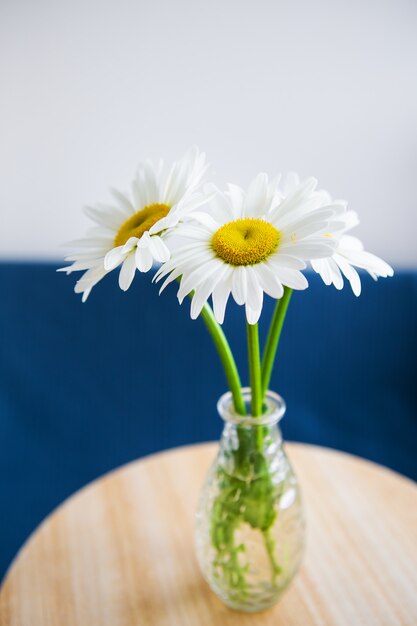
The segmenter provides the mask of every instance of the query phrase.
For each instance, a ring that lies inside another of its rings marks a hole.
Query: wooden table
[[[128,465],[91,484],[71,498],[43,523],[19,553],[6,578],[0,593],[0,626],[15,626],[275,626],[344,625],[348,626],[417,625],[417,489],[414,483],[384,468],[345,454],[312,446],[289,444],[287,449],[302,485],[307,515],[307,550],[303,566],[290,588],[276,607],[255,615],[238,613],[224,607],[209,589],[199,573],[193,549],[193,525],[198,493],[205,473],[215,453],[215,444],[205,444],[165,452]]]

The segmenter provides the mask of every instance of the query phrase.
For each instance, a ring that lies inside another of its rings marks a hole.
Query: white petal
[[[293,269],[297,269],[301,270],[306,268],[306,262],[303,260],[296,257],[291,256],[288,254],[281,252],[281,249],[277,249],[279,250],[269,258],[274,259],[274,264]]]
[[[325,285],[329,286],[331,283],[331,274],[328,262],[330,260],[326,258],[327,259],[313,259],[311,262],[312,267],[321,277]]]
[[[139,210],[143,209],[146,205],[146,201],[144,195],[143,197],[141,185],[138,180],[134,180],[132,183],[132,193],[136,209]]]
[[[141,205],[137,208],[142,208],[161,201],[161,196],[154,168],[151,161],[148,160],[138,166],[136,178],[136,183],[134,186],[135,199],[140,200]]]
[[[183,198],[194,192],[201,183],[207,171],[208,167],[205,161],[205,154],[199,152],[198,147],[193,147],[177,162],[173,164],[167,178],[163,194],[166,203],[172,206],[176,204]]]
[[[114,232],[118,231],[121,225],[126,219],[126,215],[113,207],[111,207],[106,211],[100,208],[85,206],[84,211],[88,217],[97,223],[110,229]]]
[[[135,260],[135,256],[132,252],[132,254],[128,255],[121,268],[119,275],[119,285],[122,290],[125,291],[129,288],[133,280],[135,273],[136,267]]]
[[[107,250],[112,247],[113,238],[109,237],[87,237],[83,239],[73,240],[66,243],[64,247],[71,248],[77,248],[75,249],[84,248],[103,249],[107,248]]]
[[[264,292],[273,298],[278,299],[282,297],[284,292],[282,284],[267,263],[260,263],[253,268],[257,275],[259,283]]]
[[[199,264],[209,261],[213,258],[213,251],[202,248],[200,244],[192,244],[192,245],[178,251],[174,254],[172,254],[170,260],[165,263],[158,271],[155,276],[156,283],[157,282],[169,273],[175,269],[180,269],[181,274],[187,267],[189,261],[193,270]]]
[[[214,314],[219,324],[223,324],[227,302],[231,291],[231,279],[233,272],[232,266],[228,266],[224,275],[222,279],[218,284],[214,290],[212,294],[213,306]]]
[[[317,240],[313,241],[306,240],[302,242],[296,243],[288,242],[281,244],[280,249],[283,253],[305,260],[310,260],[316,258],[325,258],[332,255],[337,244],[332,239],[328,239],[324,238],[319,242]]]
[[[65,258],[66,261],[71,261],[92,260],[97,260],[104,257],[95,250],[92,250],[84,253],[77,253],[69,255],[68,254]]]
[[[327,233],[329,229],[329,221],[315,221],[305,225],[299,226],[292,231],[292,233],[290,228],[288,234],[293,241],[300,241],[304,240],[308,237],[316,235],[321,235]]]
[[[163,217],[156,222],[147,232],[151,235],[161,234],[162,233],[169,228],[173,227],[177,225],[178,221],[175,217],[172,210],[167,216]]]
[[[321,206],[315,194],[299,202],[292,211],[282,216],[279,213],[274,216],[271,214],[270,218],[274,225],[280,230],[297,230],[303,226],[326,220],[329,220],[329,229],[334,220],[338,220],[342,222],[340,228],[346,229],[345,214],[345,206],[339,203],[334,203]],[[330,228],[329,232],[334,232]]]
[[[326,285],[334,284],[335,288],[339,290],[343,288],[344,282],[339,268],[334,259],[330,257],[331,258],[319,259],[315,259],[311,261],[312,269],[319,274]]]
[[[162,239],[158,236],[152,236],[150,244],[150,250],[153,257],[156,261],[163,263],[169,260],[170,256],[170,252],[168,248]]]
[[[234,199],[228,193],[224,193],[215,186],[213,185],[207,186],[203,187],[206,194],[211,193],[211,199],[207,206],[204,207],[204,211],[208,213],[221,225],[229,222],[242,216],[241,207],[237,209],[234,205]],[[215,195],[212,194],[216,191]]]
[[[139,240],[137,237],[130,237],[126,242],[123,247],[123,251],[126,255],[127,254],[133,250],[138,244]]]
[[[269,205],[267,205],[268,177],[265,173],[260,173],[250,184],[244,202],[244,213],[246,217],[259,217],[265,215],[269,209]]]
[[[71,266],[60,268],[56,270],[60,272],[65,272],[69,274],[73,272],[90,269],[97,266],[99,260],[95,259],[89,260],[83,260],[74,262]]]
[[[108,252],[105,256],[104,261],[104,268],[108,271],[112,270],[122,263],[126,256],[123,250],[123,246],[119,246],[114,248]]]
[[[300,204],[311,200],[311,195],[317,184],[317,180],[311,177],[306,180],[302,183],[286,198],[276,208],[271,211],[271,219],[276,218],[283,219],[284,216],[288,214],[293,214],[300,208]]]
[[[243,208],[244,204],[245,196],[244,190],[236,185],[232,184],[228,184],[228,189],[227,196],[230,200],[230,211],[232,215],[231,219],[237,219],[243,216]]]
[[[223,265],[217,273],[213,274],[209,277],[197,288],[192,300],[191,309],[191,318],[194,319],[199,315],[204,305],[207,301],[209,297],[213,292],[217,284],[221,282],[224,275],[226,273],[227,267]]]
[[[283,193],[285,197],[291,194],[300,184],[300,178],[298,174],[294,172],[289,172],[286,176],[283,182]]]
[[[83,293],[82,301],[85,302],[88,296],[92,289],[107,273],[103,266],[96,266],[98,267],[93,267],[87,270],[77,282],[74,288],[75,293]]]
[[[151,251],[147,248],[143,248],[137,247],[134,256],[135,261],[135,265],[139,271],[144,272],[148,272],[152,268],[153,262],[153,257]]]
[[[364,251],[364,246],[360,239],[351,235],[343,235],[340,240],[340,243],[339,247],[352,251]]]
[[[247,292],[246,267],[240,266],[234,269],[232,276],[232,293],[233,297],[238,305],[242,305],[246,302]]]
[[[357,226],[360,222],[358,214],[354,211],[353,210],[349,210],[345,212],[344,217],[345,226],[346,230],[350,230]]]
[[[308,282],[306,278],[300,271],[291,269],[284,268],[278,265],[274,265],[274,261],[271,259],[269,263],[278,279],[282,282],[282,284],[293,289],[300,290],[306,289],[308,286]]]
[[[251,325],[252,325],[256,324],[259,320],[262,309],[262,303],[259,308],[254,309],[253,310],[247,302],[245,306],[245,311],[247,322]]]
[[[133,214],[137,211],[126,195],[116,189],[112,188],[111,187],[110,192],[116,200],[123,212],[129,215]]]
[[[331,277],[331,281],[333,285],[334,285],[336,289],[341,290],[344,285],[344,281],[340,270],[337,264],[333,258],[325,259],[328,264]]]
[[[207,241],[210,237],[211,233],[204,227],[197,224],[190,223],[186,223],[181,225],[180,229],[177,229],[177,236],[187,238],[192,238],[196,240],[203,241]]]
[[[182,278],[180,287],[178,293],[178,298],[180,303],[183,301],[184,297],[188,295],[191,291],[195,290],[204,282],[214,275],[218,274],[224,268],[224,264],[213,258],[208,261],[195,265],[193,264],[194,269],[192,271]]]
[[[263,301],[263,291],[260,286],[258,280],[256,273],[252,267],[248,266],[246,269],[247,291],[246,304],[246,316],[249,324],[256,324],[258,321],[261,314]]]
[[[175,208],[171,212],[171,214],[176,214],[181,219],[185,219],[189,215],[198,209],[207,210],[209,213],[209,206],[219,193],[218,189],[213,189],[211,193],[195,193],[190,196],[187,195],[179,201]]]
[[[180,277],[182,273],[182,270],[178,268],[175,268],[168,276],[162,284],[159,290],[159,295],[162,295],[161,294],[166,287],[171,283]],[[162,276],[155,277],[157,276],[155,276],[153,280],[157,279],[156,280],[157,283],[162,277]]]
[[[114,240],[114,229],[107,227],[97,225],[89,228],[87,232],[88,236],[100,238],[101,237],[111,241],[112,243]]]
[[[221,224],[217,221],[209,214],[202,211],[197,213],[197,211],[192,213],[190,217],[195,220],[200,224],[206,228],[210,235],[211,234],[220,228]]]
[[[139,247],[137,248],[147,249],[150,247],[151,241],[151,237],[149,233],[149,231],[145,231],[142,235],[139,240],[136,240],[135,246]]]
[[[378,276],[384,277],[393,276],[393,269],[384,261],[378,257],[366,251],[346,250],[341,247],[341,248],[337,250],[337,253],[345,257],[349,263],[365,270]]]
[[[351,286],[353,293],[358,297],[361,292],[361,283],[360,278],[357,272],[341,255],[335,254],[334,259],[337,264],[349,282]]]

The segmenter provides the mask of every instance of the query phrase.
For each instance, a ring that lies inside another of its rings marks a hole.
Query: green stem
[[[262,414],[263,400],[260,355],[259,343],[258,324],[250,325],[252,324],[247,323],[248,354],[251,392],[251,408],[252,416],[258,416]]]
[[[274,585],[276,582],[276,577],[280,574],[282,570],[276,559],[275,551],[276,543],[270,532],[270,528],[262,531],[264,542],[268,557],[271,566],[272,574],[272,580]]]
[[[246,409],[241,390],[242,387],[236,363],[226,337],[220,325],[219,325],[209,304],[206,303],[202,310],[201,315],[212,338],[221,360],[233,399],[235,410],[242,415],[246,415]]]
[[[262,363],[262,396],[264,398],[269,386],[271,376],[277,350],[281,333],[287,310],[292,293],[292,289],[285,287],[283,297],[277,301],[267,338]]]

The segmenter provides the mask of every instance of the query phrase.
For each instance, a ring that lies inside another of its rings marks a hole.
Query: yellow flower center
[[[230,265],[237,266],[255,265],[263,261],[274,252],[278,248],[280,241],[280,232],[270,223],[260,219],[252,218],[243,218],[227,223],[217,230],[214,234],[211,241],[211,245],[216,255]]]
[[[147,206],[134,214],[122,224],[115,237],[114,242],[114,246],[117,247],[125,244],[131,236],[139,238],[147,231],[158,221],[169,213],[170,209],[169,205],[155,203]]]

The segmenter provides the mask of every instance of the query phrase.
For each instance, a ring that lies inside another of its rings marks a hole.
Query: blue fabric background
[[[214,405],[226,386],[217,355],[201,320],[190,321],[187,302],[178,307],[173,287],[161,296],[147,278],[138,277],[127,294],[118,289],[114,272],[94,289],[86,305],[72,291],[75,278],[56,273],[53,264],[1,264],[0,269],[1,306],[0,311],[0,495],[0,577],[25,538],[51,510],[74,491],[101,474],[127,461],[170,447],[219,438],[222,426]],[[416,355],[417,351],[417,273],[399,272],[393,279],[374,282],[368,277],[363,278],[363,295],[357,300],[348,288],[340,292],[324,286],[316,276],[310,275],[311,288],[292,299],[271,386],[287,400],[288,411],[281,425],[285,438],[333,447],[372,459],[416,479],[417,407]],[[230,304],[226,329],[246,383],[246,353],[243,309]],[[268,299],[263,317],[268,319],[272,311],[272,302]]]

